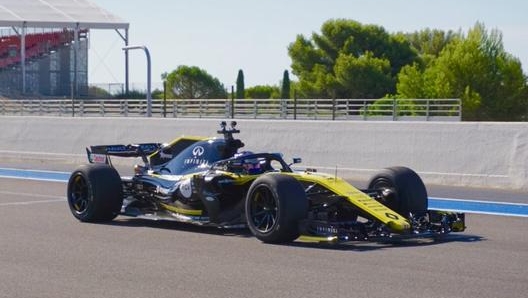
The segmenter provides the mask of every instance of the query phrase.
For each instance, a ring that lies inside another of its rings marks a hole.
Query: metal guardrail
[[[236,99],[180,99],[176,100],[152,100],[152,117],[193,118],[228,118],[251,119],[283,119],[316,120],[381,120],[396,121],[400,120],[437,121],[461,121],[462,112],[460,99],[381,99],[375,100],[365,99]],[[86,100],[40,99],[16,100],[0,99],[0,115],[66,116],[87,117],[93,116],[100,117],[141,117],[146,116],[147,108],[147,100],[122,100]]]

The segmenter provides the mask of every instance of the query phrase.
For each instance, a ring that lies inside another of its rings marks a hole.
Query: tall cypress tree
[[[284,70],[282,83],[281,92],[281,99],[290,99],[290,85],[289,72],[286,70]]]
[[[236,84],[236,98],[239,99],[244,99],[245,97],[245,96],[244,75],[242,70],[240,69],[238,72],[238,74]]]

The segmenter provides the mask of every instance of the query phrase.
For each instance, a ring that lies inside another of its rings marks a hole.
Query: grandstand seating
[[[64,30],[60,31],[28,34],[25,37],[26,60],[34,59],[46,54],[56,49],[61,46],[69,44],[74,40],[74,32],[71,30]],[[17,35],[12,35],[8,36],[0,36],[0,69],[11,67],[20,63],[21,61],[20,49],[21,45],[21,38]],[[81,32],[84,37],[87,31],[87,30],[82,30]]]

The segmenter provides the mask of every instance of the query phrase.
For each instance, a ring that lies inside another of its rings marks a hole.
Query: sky
[[[483,23],[488,30],[497,29],[502,33],[504,49],[522,62],[524,73],[528,75],[528,1],[520,0],[291,0],[90,0],[129,23],[129,44],[147,46],[151,57],[152,89],[161,87],[161,73],[170,73],[180,65],[195,66],[202,68],[229,88],[235,84],[239,68],[243,70],[246,88],[257,85],[278,85],[282,78],[284,70],[290,71],[290,79],[295,79],[290,69],[291,61],[286,48],[301,34],[309,38],[313,32],[320,33],[321,24],[330,19],[350,19],[362,23],[382,26],[389,33],[401,32],[410,33],[428,28],[466,32],[478,22]],[[90,84],[123,84],[125,75],[124,66],[123,41],[114,30],[91,30],[88,73]],[[146,89],[147,75],[146,58],[143,50],[130,51],[130,77],[131,89]]]

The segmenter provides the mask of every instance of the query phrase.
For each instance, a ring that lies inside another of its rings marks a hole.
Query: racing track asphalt
[[[347,245],[318,245],[299,243],[288,245],[266,245],[251,237],[246,230],[225,231],[167,222],[155,222],[121,217],[109,224],[88,224],[79,222],[70,215],[65,199],[65,183],[9,179],[0,179],[0,297],[12,298],[41,297],[152,297],[285,297],[474,297],[485,298],[508,297],[525,297],[528,290],[528,236],[528,218],[469,214],[467,218],[467,232],[450,235],[444,241],[435,243],[428,240],[417,240],[394,243],[355,243]],[[473,193],[468,190],[468,195],[485,197],[486,193]],[[450,192],[447,187],[439,192]]]

